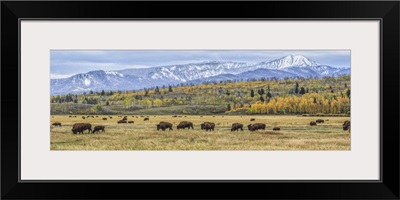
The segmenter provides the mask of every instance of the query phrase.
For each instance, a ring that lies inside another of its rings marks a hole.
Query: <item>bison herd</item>
[[[92,131],[92,125],[89,123],[75,123],[72,128],[71,131],[75,134],[83,133],[86,130],[88,130],[88,133],[105,132],[105,126],[95,126]],[[247,125],[249,131],[266,130],[266,124],[262,123],[255,123]],[[163,130],[161,131],[169,130],[173,130],[173,124],[169,122],[165,122],[163,121],[156,125],[157,130]],[[177,130],[184,129],[194,129],[193,123],[188,121],[182,121],[176,126]],[[200,125],[201,130],[210,131],[214,131],[215,127],[215,123],[211,122],[205,122]],[[236,131],[243,131],[243,124],[239,123],[233,123],[231,126],[231,132]],[[129,119],[125,115],[122,120],[117,121],[118,124],[126,123],[133,124],[135,121],[126,121]],[[317,119],[316,121],[312,121],[308,124],[311,126],[317,126],[317,123],[323,123],[326,121],[322,119]],[[350,121],[347,120],[342,124],[343,130],[350,130]],[[62,126],[60,122],[54,122],[51,126],[58,127]],[[280,127],[273,127],[272,131],[281,131]],[[107,120],[108,118],[112,119],[112,116],[104,117],[103,116],[102,120]],[[140,116],[144,118],[144,121],[149,121],[149,117]],[[82,116],[82,120],[83,119],[91,117],[94,118],[94,116]],[[255,118],[251,118],[250,121],[255,121]],[[68,116],[74,118],[77,116]],[[121,115],[117,117],[122,117]],[[217,124],[220,125],[220,123]],[[177,116],[172,116],[175,117]]]

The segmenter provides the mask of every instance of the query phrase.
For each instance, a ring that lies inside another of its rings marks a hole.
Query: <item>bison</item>
[[[185,121],[181,121],[177,126],[178,131],[179,129],[183,129],[187,128],[190,129],[190,128],[194,129],[193,127],[193,123],[191,122]]]
[[[127,123],[127,121],[125,120],[120,120],[117,122],[118,124],[123,123]]]
[[[172,123],[166,122],[160,122],[160,123],[155,126],[157,126],[157,130],[161,130],[160,129],[164,131],[167,129],[172,130],[173,130],[172,125],[173,127]]]
[[[102,118],[102,120],[107,120],[107,118]]]
[[[310,122],[310,126],[316,126],[318,124],[316,122],[312,121]]]
[[[145,120],[143,121],[148,121],[150,119],[147,117],[143,119]]]
[[[231,131],[239,131],[239,128],[242,132],[243,130],[243,124],[239,123],[233,123],[231,129]]]
[[[127,120],[127,116],[124,116],[122,120]]]
[[[128,121],[128,123],[134,123],[134,121]]]
[[[83,117],[82,115],[82,119],[85,119],[84,115]]]
[[[109,116],[110,119],[113,119],[111,118],[113,117]]]
[[[260,129],[265,130],[266,125],[261,123],[254,123],[256,124],[252,124],[248,125],[248,129],[251,131],[255,131]]]
[[[92,133],[100,132],[100,130],[103,132],[105,132],[105,126],[95,126]]]
[[[251,118],[250,121],[255,121],[255,118]]]
[[[279,131],[280,129],[280,127],[275,127],[274,126],[273,131]]]
[[[60,126],[61,127],[62,126],[60,122],[55,122],[51,125],[56,126]]]
[[[317,118],[316,123],[324,123],[324,120],[322,119],[318,119]]]
[[[350,128],[350,121],[347,120],[343,123],[342,127],[343,125],[343,130],[349,130]]]
[[[209,122],[205,122],[201,124],[201,129],[204,130],[208,131],[209,129],[210,131],[213,130],[214,132],[215,124],[216,123]]]
[[[81,133],[83,134],[84,130],[88,130],[88,133],[91,133],[92,132],[92,128],[91,130],[92,125],[89,123],[75,123],[72,128],[71,130],[74,134]]]

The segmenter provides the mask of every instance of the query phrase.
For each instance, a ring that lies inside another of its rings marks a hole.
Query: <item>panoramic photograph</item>
[[[351,50],[50,50],[50,150],[223,150],[306,150],[347,151],[351,150],[350,118],[351,86]]]

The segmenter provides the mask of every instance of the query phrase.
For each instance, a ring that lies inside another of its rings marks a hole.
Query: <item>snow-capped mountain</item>
[[[342,74],[350,74],[350,68],[337,68],[319,64],[301,55],[289,55],[282,58],[270,61],[255,63],[248,63],[224,61],[211,61],[178,65],[172,65],[147,68],[139,68],[114,71],[107,71],[99,70],[75,75],[71,77],[62,79],[51,79],[51,95],[74,93],[81,93],[89,91],[112,90],[124,90],[141,89],[151,87],[189,82],[194,83],[201,83],[205,81],[217,81],[233,79],[244,80],[255,78],[270,78],[274,77],[278,78],[293,77],[312,77],[335,76]]]

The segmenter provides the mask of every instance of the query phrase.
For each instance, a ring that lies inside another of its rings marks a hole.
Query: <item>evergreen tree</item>
[[[103,96],[105,95],[105,91],[103,89],[101,92],[102,97]]]
[[[296,82],[294,90],[294,93],[297,94],[299,93],[299,86],[298,82]]]
[[[261,89],[260,93],[262,93],[260,95],[266,94],[265,93],[264,89]]]
[[[267,86],[267,90],[269,93],[270,89],[270,85]]]
[[[301,87],[300,92],[298,92],[302,95],[306,93],[304,87]]]
[[[160,92],[159,88],[160,87],[156,86],[155,91],[156,94],[159,94]]]
[[[347,88],[347,83],[346,84],[345,82],[344,87]]]
[[[110,105],[108,100],[106,103],[106,106],[109,106]]]
[[[263,97],[264,96],[260,96],[260,101],[263,102],[265,101]]]
[[[268,98],[271,98],[272,96],[270,92],[268,91],[266,95]]]
[[[93,92],[94,91],[90,90],[90,94],[93,94]]]
[[[168,90],[169,92],[173,92],[172,87],[173,86],[169,85],[169,89]]]
[[[350,90],[351,89],[347,90],[346,94],[348,97],[349,99],[350,97]]]
[[[255,90],[251,89],[250,94],[251,97],[254,97],[254,91]]]
[[[306,92],[307,93],[309,93],[309,89],[307,87]]]
[[[227,110],[230,111],[231,109],[231,105],[229,104],[227,104]]]
[[[226,95],[228,95],[229,97],[230,94],[229,90],[226,90]]]
[[[313,103],[317,103],[316,98],[314,96]]]

